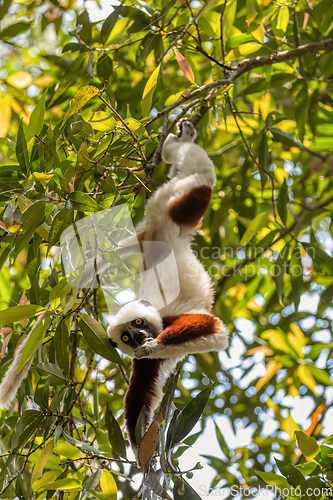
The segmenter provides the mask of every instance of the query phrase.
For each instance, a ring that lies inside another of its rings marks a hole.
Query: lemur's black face
[[[194,138],[196,133],[193,125],[191,121],[192,120],[186,119],[188,118],[183,118],[183,119],[179,121],[177,125],[178,129],[178,138],[182,137],[185,132],[188,137]]]
[[[123,325],[123,330],[120,336],[121,341],[128,346],[132,347],[134,349],[140,345],[148,339],[151,339],[156,337],[158,333],[154,327],[144,318],[136,318],[136,319],[127,323]],[[109,340],[113,347],[120,347],[117,343],[110,339]]]

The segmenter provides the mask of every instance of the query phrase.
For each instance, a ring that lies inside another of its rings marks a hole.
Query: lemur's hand
[[[147,339],[143,344],[135,349],[134,354],[135,358],[140,359],[140,358],[144,358],[157,351],[161,349],[161,344],[155,339]]]
[[[184,118],[178,123],[178,130],[179,128],[178,138],[180,142],[193,142],[195,139],[197,134],[194,126],[191,121],[190,119]]]

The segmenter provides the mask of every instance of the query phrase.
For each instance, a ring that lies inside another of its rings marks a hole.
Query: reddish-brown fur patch
[[[135,428],[138,417],[143,406],[146,408],[146,422],[148,423],[152,408],[151,404],[155,386],[162,360],[158,359],[132,359],[131,374],[129,385],[124,400],[124,415],[128,437],[132,447],[136,445],[135,432]]]
[[[183,314],[185,315],[171,316],[163,318],[164,330],[158,335],[157,339],[164,344],[176,344],[183,343],[190,340],[193,340],[202,336],[215,334],[219,327],[219,320],[213,316],[206,314]]]
[[[186,194],[179,197],[169,208],[169,215],[176,224],[190,227],[194,227],[198,224],[208,207],[210,202],[212,189],[208,186],[204,185],[203,186],[199,186],[192,189]]]

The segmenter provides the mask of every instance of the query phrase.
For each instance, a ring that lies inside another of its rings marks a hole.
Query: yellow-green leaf
[[[276,360],[271,360],[267,363],[266,368],[266,374],[260,378],[259,379],[256,384],[256,390],[260,392],[261,388],[265,386],[277,372],[279,370],[282,368],[282,364],[275,361]]]
[[[251,240],[258,232],[267,222],[269,214],[268,210],[267,212],[262,213],[258,215],[251,221],[242,238],[240,244],[243,245],[247,245]]]
[[[0,125],[0,137],[5,137],[7,134],[9,127],[12,113],[10,103],[10,97],[8,96],[0,96],[0,114],[1,118]]]
[[[300,431],[295,431],[296,436],[298,444],[298,446],[305,457],[311,460],[315,458],[318,453],[320,452],[320,448],[315,438],[307,436],[304,432]]]
[[[81,487],[81,483],[79,480],[72,478],[64,478],[62,479],[55,480],[55,481],[45,485],[44,488],[47,490],[62,490],[66,491],[79,490]]]
[[[0,311],[0,325],[5,325],[35,316],[45,311],[45,308],[41,306],[32,304],[30,305],[18,306],[14,306]]]
[[[145,86],[142,97],[142,110],[143,116],[147,116],[149,113],[151,109],[152,100],[153,94],[157,84],[157,81],[160,69],[160,64],[159,67],[158,65],[150,76]]]
[[[246,3],[246,20],[248,24],[251,24],[257,16],[257,11],[254,5],[254,4],[253,0],[247,0]]]
[[[104,470],[102,476],[100,480],[100,484],[102,492],[108,500],[116,500],[117,498],[117,487],[115,481],[110,471]]]
[[[42,475],[44,467],[54,447],[54,441],[53,439],[47,443],[44,449],[40,455],[35,465],[32,476],[32,482],[33,482],[39,479]]]
[[[44,319],[38,323],[36,323],[31,332],[28,342],[24,348],[20,362],[17,368],[17,373],[19,373],[24,366],[26,362],[30,359],[42,342],[46,331],[51,323],[51,319],[50,314],[52,313],[45,312],[44,315],[48,314],[49,316]]]
[[[282,31],[285,33],[287,29],[289,22],[289,10],[287,5],[282,5],[279,9],[277,21],[277,29]]]
[[[130,130],[137,134],[142,134],[142,136],[145,132],[145,129],[143,125],[137,120],[133,118],[128,118],[124,120],[126,121],[125,122],[128,126]]]
[[[90,123],[93,129],[104,132],[113,130],[116,124],[116,120],[107,112],[103,111],[93,112],[95,111],[90,111],[85,113],[81,113],[82,118],[87,122]]]
[[[294,349],[301,358],[304,358],[303,348],[306,344],[306,339],[303,332],[299,326],[295,324],[292,323],[290,326],[291,333],[290,331],[287,335],[288,339]]]
[[[261,335],[263,339],[268,340],[269,343],[273,348],[286,353],[290,354],[294,354],[295,357],[297,353],[294,353],[292,347],[289,345],[286,337],[285,334],[277,330],[271,329],[269,329],[262,333],[262,335]]]
[[[300,382],[306,386],[315,394],[315,388],[317,384],[315,379],[314,377],[308,368],[304,365],[299,365],[296,372]]]
[[[29,176],[28,181],[28,186],[31,188],[36,180],[37,181],[45,188],[49,181],[54,177],[55,173],[34,172]]]
[[[92,98],[98,94],[99,89],[93,86],[86,86],[79,89],[74,96],[70,103],[70,106],[64,117],[63,121],[62,126],[63,127],[67,119],[71,116],[76,113]]]

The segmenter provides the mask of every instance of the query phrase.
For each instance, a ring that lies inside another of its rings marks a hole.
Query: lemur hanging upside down
[[[141,299],[124,305],[110,323],[108,330],[111,344],[133,358],[130,382],[124,399],[125,423],[129,440],[134,451],[136,452],[135,426],[142,407],[146,410],[145,418],[146,428],[151,424],[154,411],[161,400],[163,387],[167,378],[175,369],[178,361],[188,354],[222,350],[228,345],[228,331],[222,321],[211,314],[213,302],[213,293],[211,279],[191,248],[191,241],[200,220],[209,206],[212,188],[216,181],[213,164],[204,150],[194,142],[196,135],[194,127],[190,120],[186,119],[180,122],[178,136],[170,133],[163,144],[162,157],[165,162],[172,164],[170,175],[171,180],[162,185],[147,202],[145,220],[136,228],[137,240],[141,246],[147,243],[149,255],[149,242],[164,242],[172,246],[178,270],[180,292],[176,298],[158,310],[154,306],[154,293],[150,293],[149,280],[144,280],[140,292]],[[124,248],[132,244],[124,241]]]

